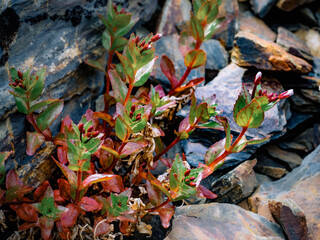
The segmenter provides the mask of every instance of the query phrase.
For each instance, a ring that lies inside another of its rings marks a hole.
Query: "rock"
[[[304,159],[301,166],[295,169],[283,178],[275,182],[262,184],[255,194],[249,198],[249,204],[253,212],[260,214],[260,209],[264,206],[268,206],[268,200],[282,201],[291,199],[293,201],[299,206],[306,216],[308,229],[311,239],[318,239],[320,232],[320,217],[319,213],[320,199],[320,194],[319,190],[320,184],[320,146],[319,146]]]
[[[291,97],[290,101],[291,100],[293,104],[293,107],[298,111],[304,113],[315,113],[320,111],[320,107],[315,103],[307,98],[305,98],[299,95],[300,94],[295,94]]]
[[[313,61],[313,57],[311,54],[310,49],[306,46],[305,42],[301,41],[297,36],[288,30],[282,27],[279,27],[278,30],[277,40],[276,43],[283,47],[287,52],[298,57],[303,58],[310,61]]]
[[[310,50],[312,55],[315,57],[316,57],[320,58],[320,33],[316,29],[312,29],[304,30],[306,29],[301,29],[295,33],[302,41],[304,41]]]
[[[264,40],[250,33],[241,31],[236,35],[235,40],[235,45],[232,52],[231,58],[233,62],[242,67],[253,66],[259,69],[265,70],[278,71],[293,71],[301,73],[307,73],[312,70],[312,66],[304,60],[300,58],[294,56],[288,53],[282,48],[278,45],[272,42]]]
[[[207,56],[207,60],[205,66],[206,70],[219,70],[223,68],[228,64],[228,60],[229,56],[227,52],[223,47],[219,41],[212,39],[210,39],[202,44],[202,49],[206,52]]]
[[[238,203],[247,197],[250,196],[257,186],[257,180],[255,174],[253,170],[254,165],[257,163],[257,160],[247,161],[241,164],[237,167],[225,175],[216,180],[217,181],[212,182],[210,190],[219,196],[214,201],[225,203],[229,203],[236,204]]]
[[[278,8],[285,11],[291,11],[301,5],[312,2],[313,1],[315,0],[278,0],[277,5]]]
[[[303,96],[309,99],[318,103],[320,103],[320,95],[319,90],[309,89],[301,89],[301,92]]]
[[[267,182],[273,182],[274,180],[268,176],[263,174],[255,173],[257,181],[257,185],[259,186],[264,183]]]
[[[167,55],[173,62],[175,66],[176,75],[177,79],[180,79],[184,73],[186,69],[184,62],[184,58],[180,52],[178,43],[179,35],[174,33],[173,35],[165,36],[158,40],[155,45],[156,53],[159,57],[154,66],[153,72],[152,76],[161,83],[165,87],[170,88],[170,82],[162,72],[160,66],[160,62],[162,55]],[[195,78],[204,77],[205,73],[205,67],[203,66],[192,70],[188,77],[186,82]]]
[[[316,16],[313,11],[309,8],[305,7],[307,8],[303,8],[299,9],[299,13],[300,13],[304,21],[309,25],[313,26],[317,26],[318,24],[318,22]]]
[[[270,177],[278,179],[284,176],[287,172],[286,167],[268,157],[264,155],[258,155],[258,161],[254,169],[255,169],[256,172],[261,173]]]
[[[281,225],[282,228],[287,239],[292,239],[311,240],[308,233],[307,224],[306,218],[303,212],[294,202],[295,201],[283,201],[284,203],[281,202],[271,201],[268,202],[270,212],[273,217],[277,223]]]
[[[165,240],[226,240],[235,239],[239,240],[258,239],[264,239],[277,240],[284,239],[281,229],[277,224],[271,222],[260,216],[245,210],[235,205],[228,204],[212,203],[213,204],[194,205],[181,207],[176,209],[175,217],[172,226],[172,230]]]
[[[301,165],[303,159],[297,154],[293,152],[290,152],[283,150],[277,146],[275,145],[269,145],[263,148],[268,152],[268,154],[274,158],[279,160],[284,163],[289,165],[290,168],[293,169]]]
[[[256,14],[261,18],[262,18],[267,14],[274,4],[275,4],[276,0],[251,0],[252,7],[255,13]]]
[[[221,29],[214,35],[214,39],[216,39],[222,42],[224,46],[228,49],[230,49],[233,47],[233,43],[235,35],[237,31],[238,21],[238,16],[239,8],[237,0],[223,0],[221,6],[220,4],[218,18],[221,17],[225,17],[230,18],[228,22],[227,26]]]
[[[159,20],[159,24],[158,24],[156,32],[162,33],[165,36],[170,35],[176,33],[178,33],[176,24],[180,23],[181,22],[188,22],[190,19],[191,5],[190,1],[186,0],[166,0],[164,5],[162,9],[161,16]]]
[[[251,12],[252,11],[244,11],[246,12],[241,12],[239,16],[239,31],[245,31],[253,34],[263,39],[274,42],[276,38],[276,33],[271,30],[261,19],[255,17]]]

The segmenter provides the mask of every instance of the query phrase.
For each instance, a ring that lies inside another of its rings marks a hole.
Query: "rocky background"
[[[197,100],[216,93],[219,107],[230,120],[233,134],[237,135],[240,130],[233,121],[232,110],[242,83],[250,88],[253,84],[253,78],[257,71],[263,71],[263,84],[266,89],[278,92],[293,88],[296,94],[268,112],[262,127],[247,132],[248,137],[272,135],[268,144],[247,147],[243,152],[231,155],[221,169],[202,182],[219,196],[213,204],[201,199],[188,199],[189,206],[178,207],[169,232],[161,227],[157,218],[149,218],[154,230],[151,239],[256,239],[260,238],[277,239],[319,239],[320,233],[320,157],[320,93],[320,1],[306,0],[224,0],[219,13],[228,17],[229,21],[214,38],[203,44],[202,48],[207,52],[207,62],[205,67],[192,71],[190,78],[206,76],[206,84],[196,90]],[[87,58],[105,60],[105,53],[101,46],[101,35],[103,28],[96,14],[105,12],[107,0],[68,1],[54,0],[15,0],[5,1],[0,4],[0,151],[14,149],[14,155],[6,161],[7,168],[16,168],[25,181],[35,186],[52,174],[55,168],[49,157],[55,150],[48,143],[32,157],[26,157],[25,133],[30,127],[26,122],[24,115],[17,113],[13,98],[9,93],[8,69],[12,66],[24,70],[32,65],[36,70],[47,64],[46,88],[43,98],[62,98],[66,103],[61,117],[68,115],[77,122],[88,107],[94,110],[101,108],[101,102],[98,97],[103,92],[104,76],[82,63]],[[159,56],[166,54],[174,61],[177,74],[183,74],[185,67],[178,46],[178,34],[185,27],[190,16],[191,4],[189,0],[119,0],[113,2],[120,3],[140,19],[133,30],[142,36],[151,32],[161,32],[164,36],[157,44],[156,49]],[[190,165],[195,166],[204,161],[203,156],[211,144],[223,137],[222,131],[197,131],[188,139],[180,143],[168,154],[172,156],[177,152],[185,152]],[[151,81],[169,87],[169,82],[161,72],[158,59]],[[188,114],[189,105],[178,112],[179,119]],[[59,129],[59,119],[53,124],[53,133]],[[143,239],[138,233],[134,239]]]

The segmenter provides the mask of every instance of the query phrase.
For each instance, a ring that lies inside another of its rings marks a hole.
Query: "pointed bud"
[[[270,98],[269,99],[270,102],[274,102],[274,101],[278,100],[278,97],[274,96]]]
[[[135,43],[138,44],[140,40],[139,36],[136,36]]]
[[[84,124],[83,123],[80,123],[78,127],[78,128],[81,134],[82,132],[83,134],[83,130]]]
[[[269,98],[273,97],[274,93],[271,93],[266,96]]]
[[[90,132],[92,132],[93,128],[93,126],[90,126],[87,130],[88,134]]]
[[[140,44],[139,46],[141,47],[145,45],[145,40],[143,40]]]
[[[129,117],[132,118],[133,117],[133,113],[132,110],[129,114]]]
[[[191,181],[195,180],[195,177],[193,176],[191,177],[190,178]]]
[[[174,173],[173,175],[177,180],[178,176],[177,173]]]
[[[92,133],[92,137],[97,137],[99,135],[99,131],[96,131]]]
[[[189,169],[185,171],[184,175],[187,176],[189,175],[191,170]]]
[[[18,84],[19,87],[24,89],[24,85],[21,83]]]
[[[185,182],[189,182],[191,180],[189,179],[185,179]]]
[[[190,184],[189,185],[193,187],[197,186],[196,185],[196,183],[194,182],[190,182]]]
[[[289,90],[284,92],[279,95],[279,99],[284,99],[289,97],[293,95],[294,94],[294,90],[292,89]]]
[[[264,90],[262,93],[262,95],[267,95],[267,90]]]
[[[151,38],[151,42],[155,42],[159,40],[162,36],[163,35],[159,33],[157,34]]]
[[[125,9],[123,7],[120,12],[121,13],[126,13]]]
[[[133,113],[136,109],[136,106],[134,105],[131,106],[131,110]]]
[[[136,117],[136,119],[137,121],[141,119],[141,113],[139,113]]]
[[[23,79],[23,75],[21,71],[18,71],[17,73],[19,78],[22,79]]]
[[[148,44],[146,44],[143,46],[143,50],[146,50],[151,48],[152,47]]]
[[[258,92],[258,95],[261,96],[262,96],[262,90],[261,88]]]
[[[15,82],[13,83],[12,84],[13,87],[17,87],[18,85],[19,84]]]
[[[260,72],[258,72],[255,77],[254,83],[255,85],[259,85],[261,82],[262,77],[262,73]]]

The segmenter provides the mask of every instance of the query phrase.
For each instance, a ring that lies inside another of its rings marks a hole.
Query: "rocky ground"
[[[230,155],[222,168],[202,183],[218,195],[213,203],[200,199],[191,199],[177,210],[170,230],[161,228],[157,218],[149,218],[150,223],[153,227],[153,234],[150,239],[200,239],[297,239],[320,239],[320,191],[320,91],[320,1],[302,0],[224,0],[219,14],[231,16],[228,24],[217,35],[202,46],[208,55],[206,66],[191,72],[189,79],[205,76],[207,82],[196,90],[197,99],[216,94],[219,108],[230,121],[233,134],[237,135],[241,131],[232,118],[232,108],[242,84],[246,84],[250,89],[256,71],[262,71],[264,88],[278,92],[293,88],[296,93],[289,100],[281,102],[278,106],[268,112],[261,127],[246,132],[248,137],[264,137],[270,135],[272,140],[263,145],[247,147],[243,152]],[[47,9],[48,0],[35,6],[33,1],[15,1],[10,5],[4,1],[0,7],[0,150],[16,147],[14,157],[8,160],[8,168],[19,167],[20,173],[29,184],[37,185],[53,172],[54,168],[51,161],[46,160],[53,150],[52,146],[45,146],[32,159],[24,156],[26,124],[22,124],[24,117],[13,108],[14,101],[8,94],[7,70],[12,64],[18,68],[34,65],[39,69],[44,63],[49,66],[46,95],[55,98],[64,98],[66,105],[62,116],[71,115],[76,122],[87,108],[99,109],[97,97],[103,90],[103,76],[81,64],[88,57],[101,57],[100,35],[102,29],[95,12],[102,12],[107,1],[74,1],[59,7],[52,5]],[[185,69],[183,59],[178,46],[178,35],[187,23],[190,16],[191,4],[189,0],[155,0],[120,1],[131,11],[142,18],[134,30],[141,35],[147,35],[150,31],[163,33],[164,37],[156,43],[157,55],[167,54],[175,64],[177,75],[182,75]],[[195,167],[204,160],[203,156],[210,145],[223,137],[223,132],[203,130],[194,132],[190,139],[182,141],[168,155],[184,151],[190,165]],[[152,78],[153,83],[159,82],[169,88],[169,82],[161,72],[158,60]],[[180,118],[187,115],[190,106],[186,106],[177,113]],[[56,42],[47,41],[54,35]],[[136,235],[134,239],[143,239],[142,235]],[[2,31],[9,26],[10,32]]]

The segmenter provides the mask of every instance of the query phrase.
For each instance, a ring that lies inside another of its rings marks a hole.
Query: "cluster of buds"
[[[142,53],[147,50],[150,50],[152,48],[151,44],[159,40],[162,36],[162,35],[158,33],[154,36],[146,43],[146,41],[144,40],[140,42],[140,40],[139,36],[136,36],[135,41],[136,45],[139,46],[140,50],[140,53]]]
[[[268,93],[266,92],[268,91],[264,90],[265,91],[259,90],[258,95],[261,96],[266,96],[268,97],[268,101],[271,102],[275,102],[275,101],[283,99],[288,98],[294,94],[294,91],[291,89],[289,90],[279,94],[275,93],[266,94]]]
[[[114,9],[117,15],[118,14],[126,14],[127,13],[124,8],[121,9],[119,13],[118,10],[118,9],[116,5],[114,4],[112,4]]]
[[[21,71],[19,71],[17,72],[19,79],[16,79],[9,84],[10,86],[15,87],[19,87],[26,90],[26,87],[23,83],[23,75]]]
[[[136,107],[137,106],[133,105],[131,106],[131,110],[129,114],[129,117],[132,118],[133,121],[137,121],[141,120],[141,113],[137,114],[134,118],[134,113],[136,109]]]
[[[188,185],[192,187],[195,187],[197,185],[195,181],[194,183],[194,180],[197,179],[193,176],[189,178],[187,178],[189,175],[191,171],[190,169],[187,169],[184,174],[184,176],[183,181]],[[176,179],[178,178],[177,174],[175,173],[173,174]]]
[[[81,135],[80,136],[84,135],[83,136],[88,138],[89,138],[89,139],[97,137],[99,135],[99,131],[93,131],[93,126],[91,126],[86,130],[88,131],[85,131],[84,126],[83,122],[82,124],[81,122],[78,126],[79,131]]]

